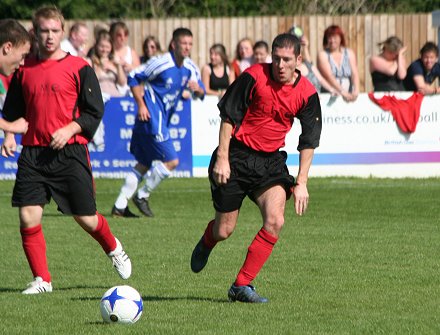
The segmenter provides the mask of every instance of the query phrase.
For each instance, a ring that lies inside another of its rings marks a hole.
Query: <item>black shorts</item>
[[[217,149],[213,152],[209,168],[209,176],[211,187],[211,191],[214,208],[219,212],[224,213],[234,211],[240,208],[245,197],[248,196],[251,200],[255,202],[255,193],[263,189],[276,185],[280,185],[284,187],[286,191],[286,196],[290,198],[291,188],[294,184],[294,177],[290,175],[286,165],[287,155],[286,151],[278,151],[271,153],[258,152],[248,147],[234,139],[231,139],[229,154],[229,159],[231,174],[227,184],[219,186],[214,182],[212,172],[217,156]]]
[[[16,207],[20,207],[32,205],[44,205],[49,203],[52,197],[58,206],[58,210],[64,214],[83,216],[96,214],[96,207],[94,183],[90,163],[88,150],[85,145],[75,144],[67,145],[62,150],[54,150],[49,147],[38,147],[24,146],[18,161],[18,169],[12,197],[12,206]]]

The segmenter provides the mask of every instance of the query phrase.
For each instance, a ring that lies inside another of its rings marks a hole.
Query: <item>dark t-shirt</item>
[[[298,150],[318,147],[319,143],[322,125],[321,114],[321,108],[318,95],[314,86],[297,71],[298,77],[293,85],[286,85],[276,82],[273,78],[271,71],[271,64],[256,64],[247,69],[243,74],[238,77],[228,89],[218,106],[222,120],[227,120],[234,125],[233,137],[247,146],[257,151],[268,152],[276,151],[285,145],[285,139],[292,126],[295,117],[299,119],[302,127],[302,132],[299,138]]]
[[[423,76],[426,83],[430,84],[434,82],[436,78],[440,78],[440,64],[437,62],[434,66],[430,72],[426,72],[423,66],[421,59],[418,59],[410,64],[407,70],[407,75],[404,81],[404,86],[407,91],[417,91],[417,88],[414,82],[413,78],[415,75],[419,75]]]

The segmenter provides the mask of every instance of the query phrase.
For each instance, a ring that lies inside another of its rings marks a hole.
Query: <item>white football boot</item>
[[[44,282],[42,278],[38,276],[36,278],[35,276],[34,281],[33,281],[29,283],[27,289],[26,289],[21,293],[24,294],[38,294],[43,293],[52,292],[52,284],[45,281]]]
[[[115,239],[117,244],[115,250],[111,251],[113,252],[108,253],[108,257],[112,260],[112,263],[119,275],[122,279],[127,279],[131,276],[132,268],[131,261],[127,254],[125,252],[120,242],[116,237]]]

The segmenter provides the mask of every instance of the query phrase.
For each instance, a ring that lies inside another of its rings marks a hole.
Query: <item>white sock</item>
[[[118,197],[115,203],[115,207],[119,209],[124,209],[128,206],[128,201],[133,195],[136,191],[139,184],[142,179],[142,177],[138,171],[134,169],[128,173],[126,177],[124,185],[122,186]]]
[[[138,191],[137,196],[140,198],[149,198],[150,194],[160,183],[163,180],[170,176],[171,173],[162,162],[159,162],[151,169],[149,174],[146,174],[146,181],[144,186]]]

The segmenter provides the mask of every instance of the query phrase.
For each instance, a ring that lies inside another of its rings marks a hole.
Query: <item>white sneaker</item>
[[[131,261],[127,254],[125,252],[120,242],[116,237],[115,239],[117,244],[116,249],[111,252],[107,254],[111,258],[113,265],[121,278],[124,279],[128,279],[131,275],[132,268]]]
[[[23,291],[22,290],[22,294],[37,294],[49,292],[52,292],[52,284],[45,281],[40,277],[38,275],[36,278],[35,276],[34,281],[33,281],[28,284],[28,288]]]

